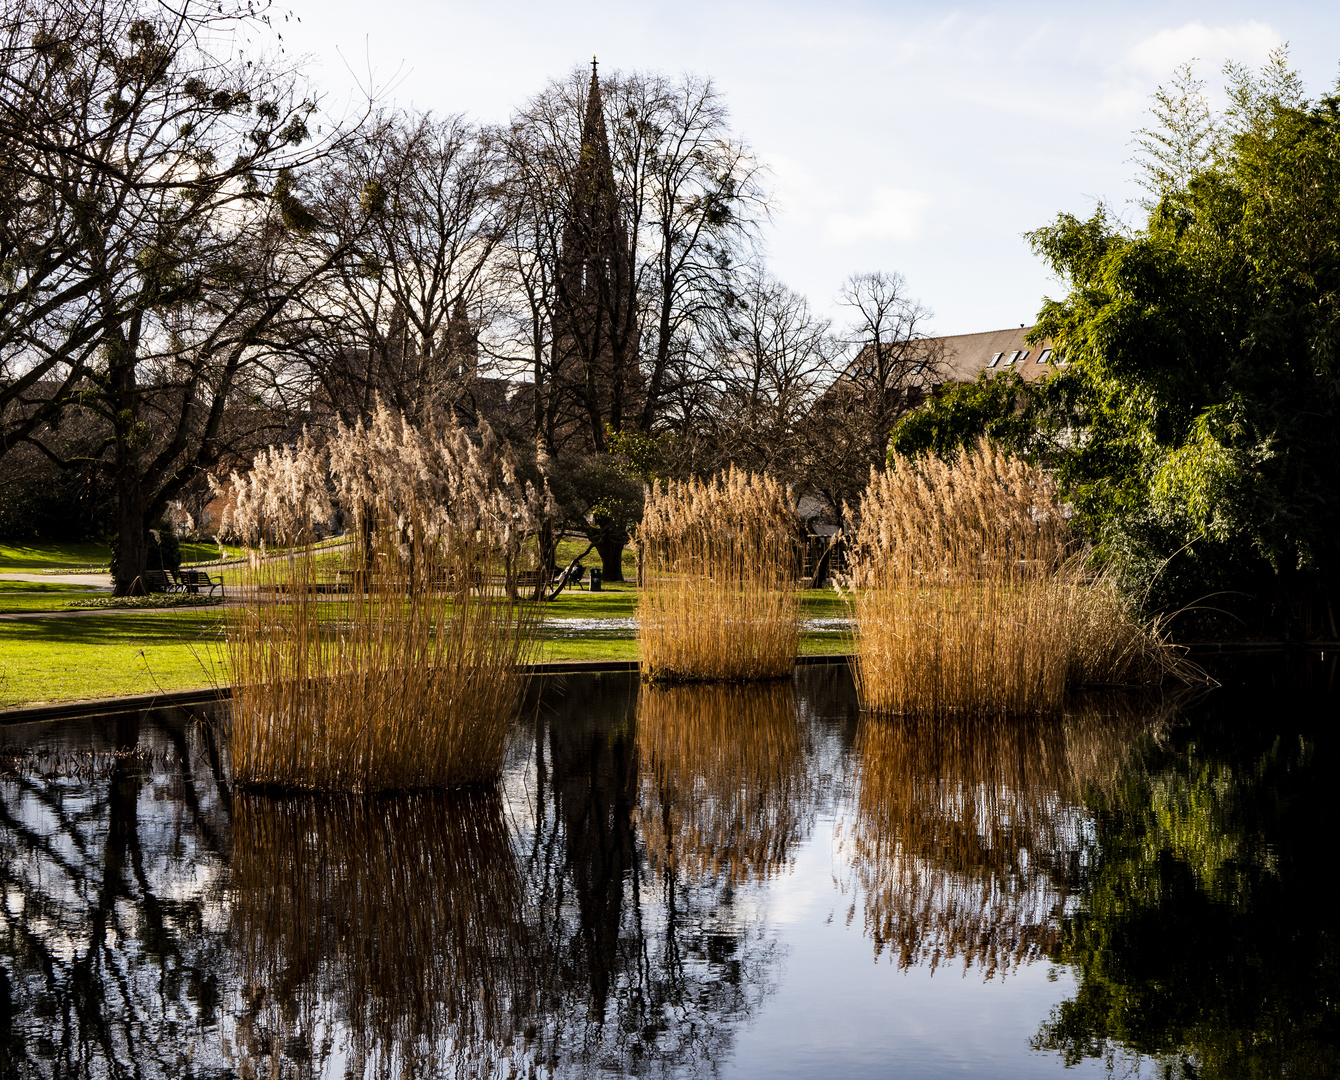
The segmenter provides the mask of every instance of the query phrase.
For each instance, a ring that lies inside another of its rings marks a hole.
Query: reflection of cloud
[[[876,189],[866,211],[855,214],[839,212],[828,215],[824,236],[825,245],[837,247],[847,247],[871,240],[915,240],[922,232],[924,211],[932,202],[929,196],[917,191],[881,187]]]
[[[1179,28],[1166,28],[1137,42],[1127,53],[1127,63],[1163,81],[1178,65],[1196,57],[1217,68],[1226,60],[1233,60],[1254,67],[1259,66],[1281,42],[1278,32],[1269,25],[1252,20],[1235,26],[1208,27],[1199,21],[1191,22]]]

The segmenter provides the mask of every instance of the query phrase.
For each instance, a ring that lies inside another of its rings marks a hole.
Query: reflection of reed
[[[254,1016],[238,1025],[239,1051],[248,1056],[271,1056],[269,1067],[279,1069],[278,1048],[297,1039],[310,1040],[346,1025],[352,1058],[385,1070],[411,1060],[486,1059],[503,1053],[535,1000],[538,976],[532,937],[523,919],[522,883],[496,791],[390,797],[293,798],[237,797],[234,809],[234,937]]]
[[[1074,886],[1089,842],[1084,793],[1113,784],[1136,736],[1149,722],[1085,711],[1060,721],[1024,720],[996,723],[864,719],[857,738],[860,783],[850,849],[856,884],[864,897],[866,928],[879,954],[887,947],[901,967],[961,959],[966,967],[978,965],[988,976],[1038,958],[1055,943],[1061,909]]]
[[[800,835],[806,810],[804,758],[792,689],[789,682],[752,685],[659,687],[644,689],[639,698],[637,741],[643,775],[643,790],[638,813],[649,856],[656,866],[697,878],[727,871],[734,882],[746,878],[762,879],[782,866]]]

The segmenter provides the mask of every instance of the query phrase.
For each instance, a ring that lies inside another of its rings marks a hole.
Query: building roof
[[[943,349],[939,380],[945,382],[973,382],[984,371],[992,373],[1014,370],[1026,380],[1032,381],[1053,370],[1050,339],[1046,339],[1038,346],[1029,346],[1023,338],[1033,330],[1030,326],[928,339]]]

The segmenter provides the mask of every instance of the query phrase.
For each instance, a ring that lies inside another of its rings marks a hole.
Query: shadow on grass
[[[174,644],[189,640],[215,640],[221,638],[224,630],[224,620],[216,614],[210,615],[142,614],[100,614],[63,618],[41,618],[19,619],[0,622],[0,640],[43,645],[123,645]]]

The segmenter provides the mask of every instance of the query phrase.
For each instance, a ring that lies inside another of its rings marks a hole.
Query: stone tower
[[[593,61],[578,160],[571,177],[556,278],[555,367],[564,386],[573,398],[574,421],[584,428],[592,449],[603,450],[605,425],[618,432],[635,405],[632,399],[639,389],[637,370],[637,309],[632,258],[612,162],[597,66]]]

